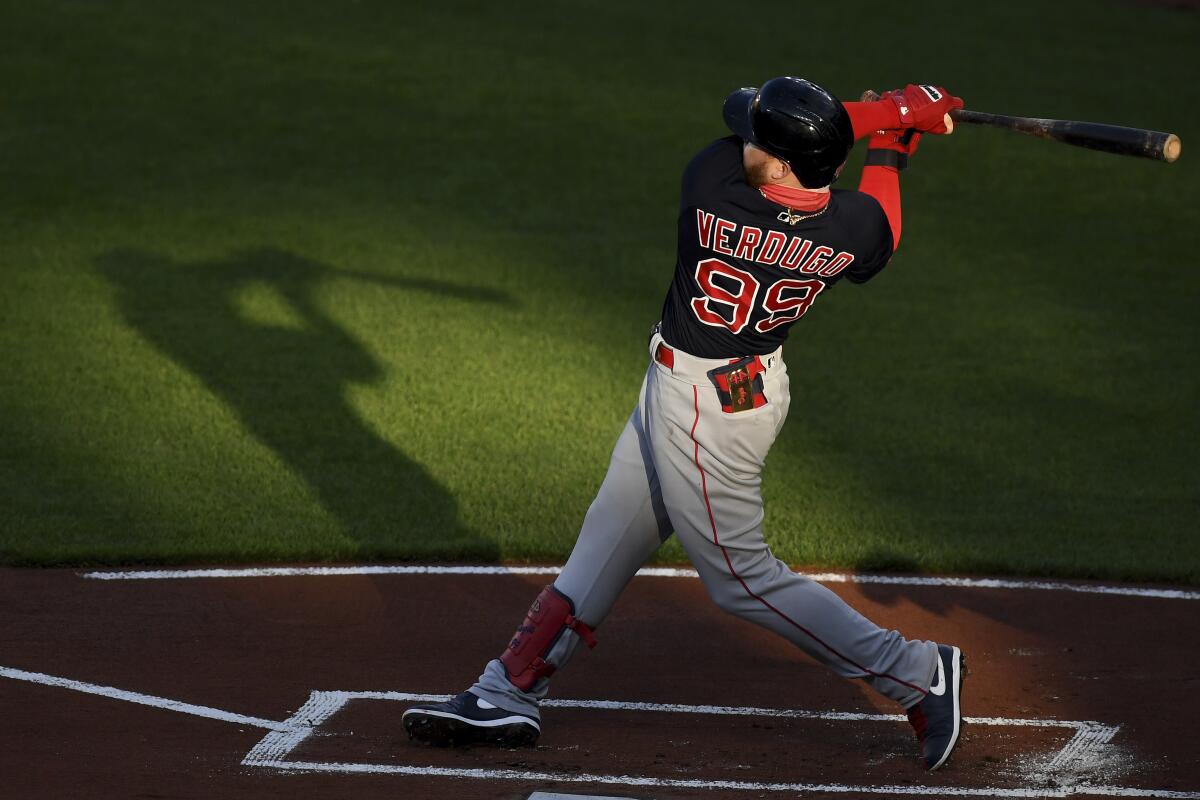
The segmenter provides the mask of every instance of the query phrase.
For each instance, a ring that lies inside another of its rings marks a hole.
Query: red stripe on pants
[[[924,695],[926,691],[908,682],[890,675],[877,673],[861,665],[841,654],[806,628],[792,619],[751,590],[733,566],[726,547],[720,543],[710,500],[708,496],[706,474],[699,461],[699,444],[694,435],[699,421],[698,388],[693,384],[695,419],[690,433],[694,446],[694,461],[700,474],[702,491],[713,535],[713,543],[720,548],[730,573],[740,584],[746,593],[834,655],[862,672],[875,677],[888,679],[917,691]]]

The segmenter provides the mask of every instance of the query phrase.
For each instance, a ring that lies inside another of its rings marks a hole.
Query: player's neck
[[[815,211],[825,207],[830,201],[830,190],[828,186],[815,189],[802,188],[796,180],[796,185],[789,185],[785,183],[765,183],[758,188],[764,197],[774,203],[793,209],[808,211]]]

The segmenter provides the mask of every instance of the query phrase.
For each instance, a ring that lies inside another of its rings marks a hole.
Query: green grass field
[[[678,173],[692,152],[723,132],[719,106],[727,91],[779,74],[805,74],[846,98],[913,80],[942,82],[979,110],[1102,121],[1174,131],[1184,139],[1183,158],[1172,166],[1085,151],[983,128],[924,143],[904,178],[904,242],[888,270],[868,287],[839,286],[794,330],[788,348],[793,411],[765,472],[769,539],[780,558],[797,565],[1200,582],[1198,177],[1200,14],[1123,2],[963,4],[771,4],[432,4],[292,2],[174,4],[4,1],[0,63],[0,563],[21,565],[366,560],[561,561],[569,550],[645,371],[644,343],[672,271]],[[672,542],[659,559],[684,560]],[[856,166],[838,184],[856,186]]]

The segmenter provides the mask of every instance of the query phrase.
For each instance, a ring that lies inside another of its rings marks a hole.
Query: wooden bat
[[[1010,116],[955,108],[949,115],[955,122],[986,125],[1003,128],[1072,145],[1123,155],[1148,158],[1173,163],[1181,153],[1181,140],[1176,134],[1099,123]]]
[[[1155,159],[1169,163],[1174,162],[1181,154],[1181,140],[1176,134],[1097,123],[1011,116],[959,109],[954,109],[947,116],[946,125],[952,131],[954,122],[986,125],[1003,128],[1068,144],[1117,154]],[[863,93],[862,101],[876,101],[879,97],[873,90]]]

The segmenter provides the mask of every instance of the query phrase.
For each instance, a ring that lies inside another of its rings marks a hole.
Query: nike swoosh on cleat
[[[934,695],[939,696],[944,695],[946,688],[945,672],[942,658],[939,653],[937,660],[937,676],[934,684],[930,686],[929,692]]]

